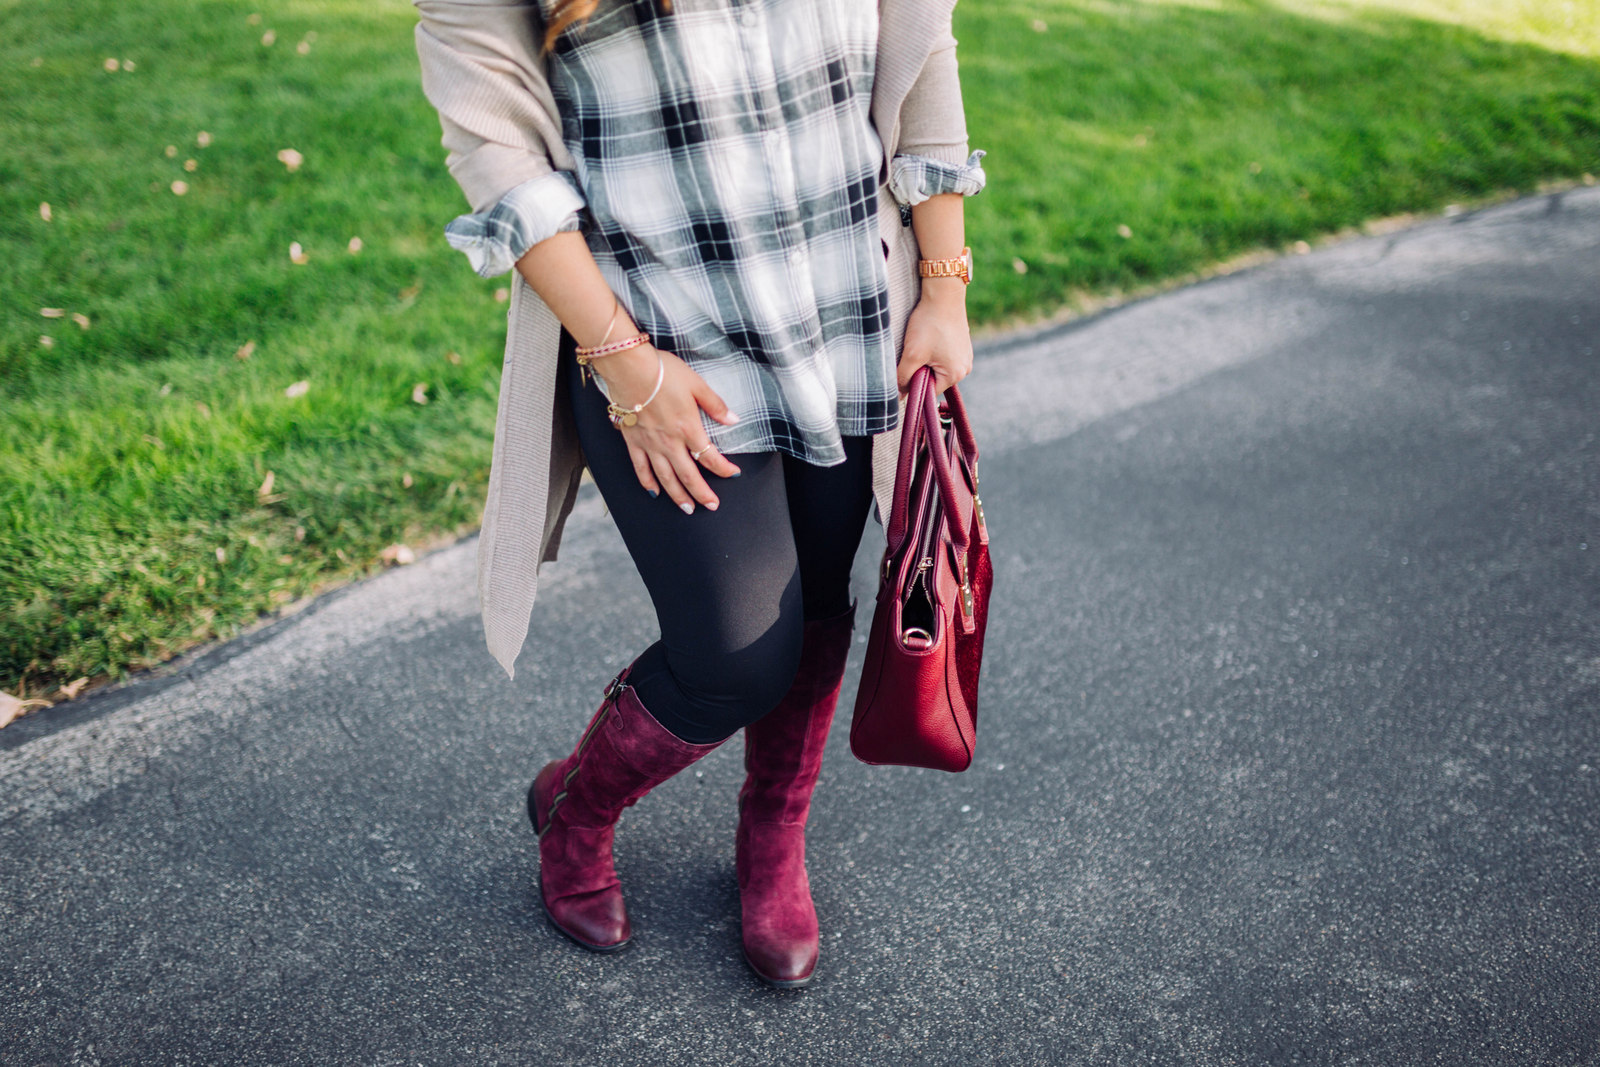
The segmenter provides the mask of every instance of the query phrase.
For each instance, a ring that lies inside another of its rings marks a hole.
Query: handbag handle
[[[960,511],[951,459],[941,432],[933,369],[925,366],[914,372],[909,386],[893,500],[886,540],[895,553],[902,548],[907,535],[910,485],[919,438],[926,440],[929,462],[944,504],[943,521],[952,543],[963,557],[968,547],[969,531],[959,519]],[[970,456],[976,455],[976,447],[965,408],[956,387],[952,384],[946,393],[950,415],[962,449]]]

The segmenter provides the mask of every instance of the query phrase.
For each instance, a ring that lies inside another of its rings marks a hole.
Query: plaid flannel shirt
[[[822,466],[843,461],[842,436],[876,435],[896,425],[898,400],[887,306],[886,276],[875,211],[882,146],[869,119],[877,29],[875,6],[862,0],[677,0],[668,16],[656,0],[605,0],[589,21],[562,34],[550,58],[550,80],[576,171],[555,171],[512,188],[494,207],[450,222],[446,237],[484,277],[505,272],[531,246],[555,233],[582,228],[602,273],[634,319],[658,347],[683,357],[741,418],[735,427],[702,420],[710,439],[725,453],[779,451]],[[938,193],[976,194],[984,184],[980,151],[961,166],[904,154],[891,161],[889,188],[908,207]]]

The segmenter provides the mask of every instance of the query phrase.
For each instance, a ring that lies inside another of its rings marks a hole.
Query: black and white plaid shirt
[[[550,58],[550,80],[577,171],[552,173],[520,184],[489,210],[453,220],[446,235],[484,277],[505,272],[534,242],[580,226],[607,282],[657,346],[682,356],[742,419],[732,428],[703,420],[712,441],[725,453],[780,451],[820,466],[843,461],[842,436],[872,435],[894,427],[898,401],[889,327],[885,265],[876,226],[877,180],[883,148],[868,117],[877,39],[876,7],[868,0],[679,0],[667,16],[657,0],[604,0],[586,25],[564,32]],[[976,193],[985,182],[978,152],[963,167],[905,154],[892,161],[890,188],[900,202],[911,205],[938,193]]]

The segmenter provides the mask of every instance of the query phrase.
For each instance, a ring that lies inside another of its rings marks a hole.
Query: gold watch
[[[958,257],[942,259],[919,259],[919,276],[923,278],[946,277],[960,278],[964,284],[970,284],[972,277],[972,256],[970,247],[964,247]]]

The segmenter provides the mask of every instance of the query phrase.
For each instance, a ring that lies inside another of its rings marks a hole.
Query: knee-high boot
[[[841,684],[852,633],[854,607],[838,617],[805,623],[800,667],[791,689],[775,710],[745,729],[746,780],[740,792],[740,818],[736,841],[736,867],[741,894],[743,947],[747,961],[761,980],[780,988],[801,987],[810,981],[818,958],[819,932],[805,864],[805,826]]]
[[[663,727],[640,702],[624,671],[607,688],[605,698],[570,756],[550,763],[539,772],[528,792],[528,813],[539,836],[541,897],[548,919],[556,929],[581,946],[602,953],[623,948],[632,935],[613,861],[612,844],[615,825],[625,807],[633,805],[655,787],[718,747],[719,743],[700,745],[682,741]]]

